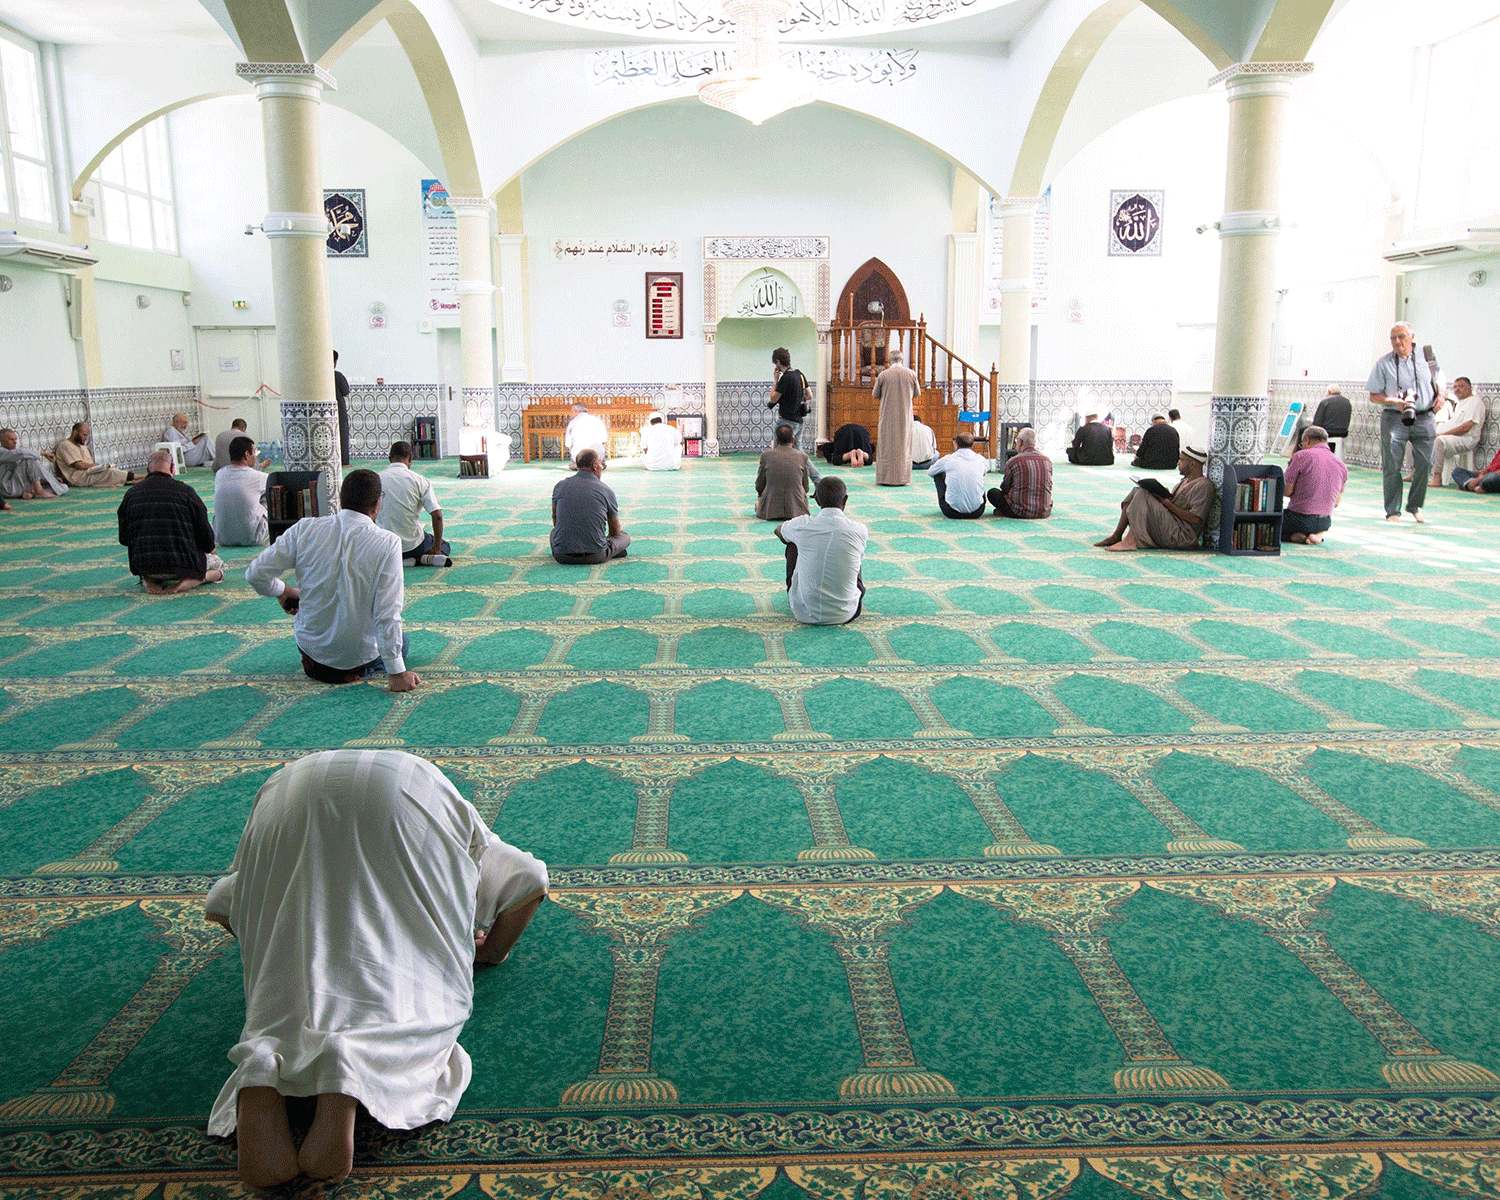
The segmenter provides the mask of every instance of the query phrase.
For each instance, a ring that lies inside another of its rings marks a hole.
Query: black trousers
[[[799,550],[795,544],[786,543],[785,554],[787,566],[786,575],[786,586],[789,591],[792,584]],[[845,623],[850,623],[861,615],[863,598],[866,593],[866,588],[862,580],[862,571],[856,575],[856,583],[860,596],[855,612]]]
[[[946,477],[943,473],[934,477],[936,486],[938,505],[943,516],[952,519],[971,519],[980,517],[984,514],[985,508],[983,500],[974,512],[962,512],[953,508],[947,503],[946,494]]]

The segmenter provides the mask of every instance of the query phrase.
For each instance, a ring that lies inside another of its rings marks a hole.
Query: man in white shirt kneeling
[[[421,680],[404,662],[409,643],[402,630],[403,580],[400,538],[374,524],[381,505],[381,476],[364,468],[346,475],[340,490],[340,511],[328,517],[305,517],[293,524],[249,565],[245,577],[256,593],[277,599],[285,611],[294,616],[294,632],[305,675],[316,681],[333,684],[355,683],[384,667],[392,693],[413,690]],[[295,570],[299,587],[288,587],[279,576]]]
[[[819,506],[819,514],[798,516],[779,525],[774,532],[786,546],[788,600],[793,618],[801,623],[812,625],[839,625],[849,623],[860,615],[865,588],[860,571],[868,536],[868,528],[847,518],[844,511],[847,503],[847,489],[842,479],[826,475],[817,484],[813,496]]]
[[[231,546],[265,545],[269,539],[266,496],[269,474],[256,468],[256,444],[247,436],[236,436],[228,446],[229,464],[214,475],[214,503],[213,526],[217,544]]]
[[[970,519],[982,516],[985,508],[984,476],[989,468],[987,460],[972,450],[973,436],[965,431],[953,435],[954,452],[940,458],[928,468],[928,475],[935,479],[939,509],[944,517],[952,519]]]
[[[382,501],[376,524],[401,538],[403,566],[452,567],[451,548],[443,536],[443,516],[430,481],[425,477],[411,470],[412,446],[404,441],[397,441],[390,447],[388,458],[391,465],[381,473]],[[424,532],[420,513],[424,510],[431,515],[432,533]]]

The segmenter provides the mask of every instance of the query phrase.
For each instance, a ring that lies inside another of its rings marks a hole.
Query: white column
[[[1031,350],[1034,238],[1034,217],[1041,197],[1008,196],[1001,198],[1000,210],[1003,233],[1002,261],[1000,346],[997,365],[998,395],[994,398],[997,416],[1029,418],[1032,367]]]
[[[335,86],[331,75],[313,63],[241,63],[236,68],[238,76],[253,81],[262,116],[269,211],[261,226],[270,243],[277,344],[282,391],[281,420],[288,469],[320,471],[319,511],[330,514],[336,508],[341,472],[336,403],[334,393],[331,319],[326,270],[327,221],[323,210],[318,123],[322,89]]]
[[[956,355],[978,368],[980,298],[980,237],[976,232],[961,232],[949,234],[949,281],[947,342]]]
[[[1224,215],[1220,218],[1221,258],[1211,410],[1210,476],[1216,484],[1222,479],[1224,462],[1258,463],[1266,447],[1269,403],[1267,390],[1274,318],[1280,172],[1286,102],[1291,93],[1293,76],[1312,71],[1311,63],[1236,63],[1210,80],[1210,87],[1225,81],[1229,106],[1228,147]]]
[[[704,367],[704,405],[706,443],[704,449],[706,457],[718,457],[718,445],[715,344],[716,328],[705,328],[703,332],[705,344]]]
[[[817,377],[815,381],[815,435],[818,440],[828,439],[828,384],[831,371],[831,337],[829,327],[824,325],[818,327],[818,362]]]
[[[528,377],[523,253],[524,234],[501,234],[496,239],[500,270],[501,349],[502,356],[501,379],[503,383],[526,382]]]
[[[493,301],[494,289],[490,251],[491,220],[495,204],[486,198],[450,196],[449,203],[457,217],[459,276],[456,288],[460,303],[461,373],[463,389],[493,389]]]

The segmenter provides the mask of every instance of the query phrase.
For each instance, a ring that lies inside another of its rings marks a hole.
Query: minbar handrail
[[[843,386],[873,385],[874,378],[884,369],[887,354],[894,351],[903,354],[916,374],[923,389],[945,385],[950,398],[958,383],[961,408],[971,412],[969,375],[974,377],[978,395],[977,411],[990,411],[998,392],[998,372],[995,367],[986,375],[927,332],[924,315],[917,322],[899,323],[872,322],[850,326],[833,326],[831,330],[831,362],[830,383]],[[946,380],[939,380],[938,354],[943,354]]]

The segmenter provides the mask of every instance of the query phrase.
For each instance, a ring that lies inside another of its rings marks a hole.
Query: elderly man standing
[[[377,524],[401,538],[403,566],[452,567],[451,548],[443,537],[444,525],[442,512],[430,482],[426,477],[411,470],[413,448],[406,441],[397,441],[391,445],[388,455],[390,466],[381,473],[382,502]],[[421,514],[424,510],[430,515],[433,530],[429,533],[422,529]]]
[[[4,427],[0,432],[0,496],[19,499],[50,498],[64,494],[69,488],[54,476],[40,453],[21,449],[18,437],[14,430]]]
[[[186,591],[224,579],[224,563],[214,552],[215,538],[204,503],[192,488],[174,478],[176,464],[170,451],[158,450],[149,456],[147,477],[125,494],[117,512],[118,542],[127,548],[131,573],[140,578],[146,591],[153,595]]]
[[[235,1066],[213,1106],[207,1131],[218,1138],[236,1134],[240,1179],[253,1188],[272,1188],[300,1174],[336,1184],[351,1172],[357,1104],[387,1128],[404,1130],[451,1118],[472,1076],[471,1060],[457,1039],[473,1008],[475,971],[504,962],[549,890],[546,864],[499,839],[437,766],[400,750],[340,749],[305,756],[276,772],[257,792],[229,874],[207,892],[204,916],[239,939],[243,971],[244,1025],[228,1057]],[[311,1127],[299,1148],[290,1134],[287,1097],[317,1097]]]
[[[171,442],[181,446],[185,465],[191,467],[211,466],[215,447],[203,432],[188,435],[188,418],[186,414],[178,413],[173,416],[171,425],[165,431],[163,441]]]
[[[72,427],[69,437],[57,443],[52,452],[52,457],[64,480],[71,486],[119,486],[136,482],[137,475],[117,468],[112,464],[97,464],[87,446],[92,433],[89,424],[80,422]]]
[[[1402,470],[1407,446],[1412,447],[1413,474],[1405,508],[1418,523],[1423,521],[1422,509],[1431,471],[1436,434],[1434,413],[1435,392],[1429,364],[1416,351],[1412,326],[1405,321],[1396,323],[1390,330],[1391,353],[1377,360],[1367,382],[1369,401],[1381,407],[1380,429],[1384,503],[1387,522],[1399,522],[1402,505]]]
[[[847,489],[842,479],[826,475],[816,486],[814,497],[819,506],[819,514],[794,517],[773,530],[786,547],[786,581],[791,614],[799,623],[811,625],[842,625],[860,616],[865,588],[860,571],[868,537],[868,527],[846,518]]]
[[[355,683],[384,668],[390,692],[411,691],[421,680],[404,662],[409,643],[402,630],[403,586],[400,538],[375,524],[382,497],[381,477],[371,470],[357,468],[344,478],[339,495],[340,511],[327,517],[304,517],[291,526],[250,564],[245,577],[257,594],[277,599],[286,613],[294,615],[294,629],[305,675],[316,681],[332,684]],[[299,586],[289,588],[279,576],[295,570]]]
[[[1052,509],[1052,489],[1053,473],[1051,460],[1037,450],[1035,428],[1027,427],[1018,431],[1015,438],[1016,453],[1006,461],[1001,486],[997,489],[990,489],[987,496],[994,509],[995,515],[1021,519],[1043,519],[1049,517]]]
[[[1440,486],[1447,481],[1444,474],[1452,476],[1447,464],[1450,459],[1473,450],[1479,443],[1487,413],[1486,407],[1482,399],[1474,395],[1471,382],[1467,376],[1459,376],[1452,383],[1453,415],[1443,426],[1437,429],[1431,486]]]
[[[549,537],[554,560],[565,565],[600,564],[627,554],[630,536],[621,526],[615,492],[601,481],[606,462],[597,450],[588,447],[578,454],[576,474],[557,482],[552,495],[553,528]]]
[[[900,352],[889,355],[889,364],[875,380],[873,394],[880,404],[876,444],[879,456],[876,465],[876,484],[884,486],[907,486],[911,481],[912,467],[913,401],[921,391],[917,374],[906,366]]]
[[[1177,467],[1184,480],[1169,494],[1155,481],[1160,493],[1143,485],[1133,488],[1121,504],[1121,515],[1115,531],[1094,545],[1115,551],[1129,551],[1141,548],[1185,550],[1197,546],[1213,499],[1214,488],[1203,472],[1208,453],[1200,448],[1190,446],[1183,449]]]
[[[564,447],[568,458],[576,465],[585,450],[593,449],[602,462],[607,456],[608,429],[602,419],[590,413],[582,402],[577,402],[572,405],[573,416],[566,427],[564,435]]]

